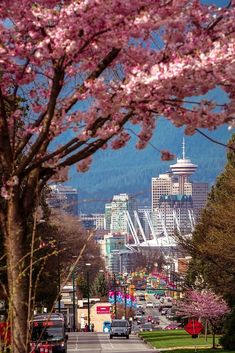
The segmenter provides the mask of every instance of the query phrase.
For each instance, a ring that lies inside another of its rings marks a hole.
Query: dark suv
[[[119,319],[114,319],[111,324],[110,335],[110,339],[111,339],[115,336],[119,337],[119,336],[123,337],[123,336],[127,338],[125,339],[129,339],[129,335],[131,331],[131,328],[129,323],[127,320]]]

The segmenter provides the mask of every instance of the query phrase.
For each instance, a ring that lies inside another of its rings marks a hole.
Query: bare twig
[[[232,146],[228,144],[225,144],[219,141],[214,139],[215,138],[212,138],[197,128],[195,130],[200,134],[206,138],[210,141],[214,143],[230,149],[233,151],[235,151],[235,147]]]

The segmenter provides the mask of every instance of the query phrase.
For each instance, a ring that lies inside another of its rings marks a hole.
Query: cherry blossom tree
[[[14,323],[12,349],[14,353],[27,353],[26,334],[30,311],[27,295],[28,278],[24,269],[28,267],[27,246],[30,237],[28,223],[34,212],[43,187],[51,180],[66,180],[70,165],[76,164],[78,172],[86,172],[92,161],[92,156],[96,151],[109,147],[116,149],[123,147],[131,137],[126,126],[139,125],[137,148],[144,148],[152,136],[158,117],[164,116],[177,126],[185,126],[186,134],[192,134],[199,128],[213,129],[226,122],[231,128],[235,126],[235,54],[235,21],[235,0],[230,0],[225,8],[202,5],[199,0],[14,0],[1,0],[0,5],[0,164],[1,178],[0,219],[6,249],[11,317]],[[227,103],[218,107],[215,102],[207,99],[193,99],[188,97],[204,95],[217,86],[227,94]],[[164,150],[161,155],[163,160],[171,160],[172,154]]]
[[[227,304],[222,297],[217,295],[213,292],[209,290],[200,291],[196,290],[192,290],[187,292],[183,300],[177,304],[177,312],[180,316],[189,318],[204,319],[209,322],[212,328],[213,338],[213,348],[215,348],[215,330],[216,326],[225,314],[229,314],[230,310]]]

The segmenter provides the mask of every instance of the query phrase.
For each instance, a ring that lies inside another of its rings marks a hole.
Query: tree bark
[[[212,332],[212,349],[215,349],[216,348],[215,339],[215,333],[216,329],[214,324],[211,322],[210,321]]]
[[[27,353],[28,349],[26,341],[26,336],[28,328],[27,324],[28,290],[28,281],[27,276],[24,272],[24,270],[27,265],[27,261],[24,259],[25,251],[24,247],[28,245],[24,244],[26,225],[23,218],[23,213],[19,201],[19,190],[14,190],[14,195],[10,201],[9,199],[6,217],[6,227],[5,242],[7,257],[8,291],[9,289],[9,315],[11,330],[11,337],[12,353]]]
[[[216,348],[215,339],[215,332],[213,328],[212,334],[213,340],[213,344],[212,349],[215,349]]]
[[[208,321],[206,318],[205,325],[205,340],[207,343],[208,337]]]

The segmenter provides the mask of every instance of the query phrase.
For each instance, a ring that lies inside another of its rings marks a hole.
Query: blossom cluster
[[[6,180],[15,174],[19,179],[39,167],[44,168],[46,175],[62,173],[66,175],[64,168],[76,163],[78,171],[86,171],[90,163],[90,156],[97,150],[108,146],[114,149],[124,147],[130,137],[125,128],[127,123],[139,126],[137,148],[144,148],[152,137],[157,117],[164,116],[177,126],[185,126],[185,132],[190,135],[198,128],[206,128],[213,129],[225,122],[234,128],[235,104],[235,42],[234,38],[235,26],[235,1],[230,1],[229,6],[222,8],[204,5],[197,0],[81,0],[77,1],[71,0],[58,1],[54,0],[2,0],[0,4],[0,69],[1,73],[0,100],[1,109],[0,140],[5,142],[0,147],[4,155],[4,163],[9,164],[9,150],[13,159],[12,167],[3,168],[7,171]],[[224,91],[227,96],[227,102],[217,107],[217,102],[207,99],[195,99],[187,97],[202,96],[217,87]],[[174,157],[166,151],[162,151],[162,160],[168,160]],[[68,134],[71,138],[68,142]]]
[[[184,300],[178,303],[177,308],[178,314],[185,317],[194,318],[198,318],[196,319],[202,318],[210,320],[211,322],[215,322],[219,319],[226,314],[230,312],[230,310],[227,304],[222,297],[219,296],[210,290],[199,291],[197,290],[191,290],[186,293]]]

